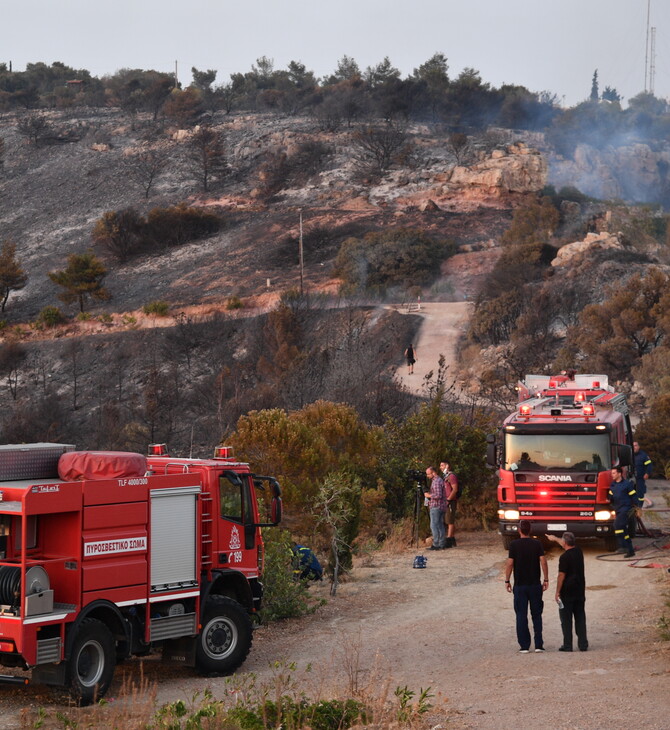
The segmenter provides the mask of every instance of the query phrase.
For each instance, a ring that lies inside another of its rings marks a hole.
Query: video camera
[[[406,476],[407,482],[413,486],[427,487],[427,476],[423,470],[407,469]]]

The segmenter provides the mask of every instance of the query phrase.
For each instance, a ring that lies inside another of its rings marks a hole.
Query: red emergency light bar
[[[593,381],[592,384],[592,388],[595,389],[600,389],[601,386],[600,381]]]
[[[521,405],[520,408],[520,414],[523,416],[530,416],[532,412],[532,407],[529,405]]]
[[[167,456],[168,454],[167,446],[165,443],[155,444],[150,444],[148,448],[148,456]]]
[[[584,392],[577,392],[575,395],[574,399],[576,403],[579,402],[583,402],[587,399]]]
[[[214,450],[214,458],[233,458],[233,446],[217,446]]]
[[[584,416],[591,416],[595,415],[595,409],[593,404],[588,403],[583,406],[582,412],[583,411]]]

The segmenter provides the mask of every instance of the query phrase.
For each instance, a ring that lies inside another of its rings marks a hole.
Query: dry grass
[[[272,663],[270,679],[260,683],[254,674],[240,673],[222,680],[217,698],[210,689],[195,693],[191,698],[160,706],[156,705],[157,686],[141,675],[139,682],[124,679],[117,698],[84,708],[65,706],[61,708],[25,708],[21,714],[21,727],[48,730],[59,728],[106,728],[110,730],[179,730],[183,728],[206,730],[239,730],[240,725],[229,717],[228,712],[237,706],[252,710],[266,729],[278,726],[269,720],[266,703],[282,704],[299,703],[306,700],[310,706],[353,700],[363,707],[365,715],[356,721],[355,728],[425,730],[439,722],[446,728],[445,702],[438,696],[439,707],[434,705],[435,699],[429,690],[416,694],[406,687],[391,688],[390,668],[386,666],[380,654],[376,655],[371,666],[364,666],[362,660],[362,638],[360,633],[353,636],[345,634],[331,663],[341,685],[333,691],[333,676],[312,674],[310,665],[302,669],[292,662],[280,661]],[[291,715],[281,719],[281,726],[298,730],[310,728],[314,722],[309,706],[298,720]]]
[[[50,730],[54,728],[105,728],[123,730],[133,730],[148,727],[155,715],[157,689],[156,685],[148,680],[140,668],[140,678],[131,680],[124,674],[118,697],[112,700],[102,700],[97,704],[81,708],[69,704],[60,709],[52,707],[24,708],[21,712],[21,728],[40,728],[44,730]]]
[[[392,524],[391,528],[386,539],[382,544],[380,549],[384,552],[393,555],[397,555],[403,553],[414,544],[414,519],[409,518],[403,518]]]

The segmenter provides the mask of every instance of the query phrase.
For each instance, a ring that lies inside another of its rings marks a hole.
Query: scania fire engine
[[[615,549],[614,516],[608,501],[612,465],[629,466],[632,458],[632,432],[625,396],[615,392],[605,375],[576,374],[571,370],[556,376],[528,375],[517,387],[519,398],[517,409],[506,418],[498,435],[488,436],[487,463],[498,470],[499,531],[506,549],[518,533],[519,520],[529,520],[534,535],[559,534],[569,530],[579,537],[599,537],[605,540],[608,549]]]
[[[228,447],[219,447],[212,459],[170,458],[162,445],[151,446],[149,458],[134,453],[75,451],[71,444],[0,445],[0,665],[31,670],[31,681],[66,688],[81,705],[103,696],[111,684],[116,661],[160,648],[165,661],[178,661],[207,673],[228,673],[243,663],[252,645],[252,617],[261,609],[263,549],[261,527],[279,524],[281,517],[280,488],[275,478],[254,475],[247,464],[236,461]],[[30,681],[21,675],[1,675],[0,682],[22,684]],[[259,503],[270,512],[264,522],[259,517]]]

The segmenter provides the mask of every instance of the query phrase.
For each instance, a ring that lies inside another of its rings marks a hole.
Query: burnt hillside
[[[402,147],[384,169],[374,169],[350,128],[325,133],[313,120],[257,113],[241,116],[215,115],[201,128],[179,129],[145,115],[106,110],[100,113],[77,111],[44,113],[59,139],[32,140],[19,132],[20,115],[6,113],[0,121],[5,157],[0,187],[1,239],[16,243],[16,256],[29,278],[26,287],[10,295],[4,316],[0,370],[4,405],[0,436],[6,441],[67,440],[84,447],[143,449],[148,440],[168,441],[181,449],[213,445],[249,409],[276,407],[294,409],[321,397],[351,403],[370,422],[380,422],[385,414],[403,415],[412,402],[393,379],[393,371],[419,323],[382,309],[384,304],[414,297],[448,299],[476,296],[480,280],[496,259],[496,242],[509,225],[514,208],[546,183],[546,165],[539,154],[508,137],[481,135],[456,155],[439,129],[417,124],[402,127]],[[412,229],[449,244],[442,261],[426,275],[395,284],[384,292],[340,291],[333,264],[344,240],[399,229]],[[217,233],[168,246],[157,240],[150,251],[130,251],[123,259],[91,237],[94,227],[105,213],[131,210],[147,220],[156,209],[182,205],[216,214],[221,221]],[[65,267],[68,256],[90,250],[104,262],[109,300],[88,302],[83,316],[75,303],[64,304],[47,273]],[[192,147],[200,129],[214,130],[224,151],[204,184]],[[137,170],[137,157],[148,150],[160,156],[161,166],[149,188]],[[300,212],[303,220],[305,298],[285,294],[300,285],[298,249]],[[58,307],[67,322],[52,327],[39,318],[44,307]],[[141,309],[156,300],[166,304],[165,316],[146,316]]]
[[[311,288],[326,287],[332,280],[331,262],[343,239],[388,227],[418,227],[465,245],[484,245],[503,231],[509,222],[511,202],[481,185],[461,194],[469,185],[448,184],[456,163],[442,136],[418,125],[408,130],[415,157],[393,166],[375,181],[357,166],[349,130],[325,135],[314,123],[260,114],[228,119],[224,116],[213,125],[225,141],[225,168],[217,172],[205,193],[188,158],[188,139],[193,132],[155,124],[149,120],[110,111],[100,115],[50,113],[52,123],[64,133],[74,131],[70,141],[55,145],[35,145],[17,132],[15,114],[4,114],[0,121],[0,132],[5,142],[4,164],[0,190],[1,238],[17,243],[17,256],[30,277],[26,288],[12,296],[5,316],[9,322],[31,320],[46,305],[58,305],[59,288],[47,278],[47,272],[64,266],[68,255],[92,248],[91,234],[97,220],[106,212],[132,208],[143,215],[154,208],[185,203],[215,210],[223,220],[222,230],[212,237],[120,263],[99,247],[93,247],[109,269],[105,283],[113,298],[94,313],[135,310],[155,298],[165,299],[176,307],[225,301],[231,295],[247,297],[265,293],[268,278],[274,294],[297,283],[299,275],[297,245],[299,210],[303,211],[305,246],[305,278]],[[160,150],[166,162],[145,199],[143,186],[132,173],[134,154],[145,148]],[[305,160],[300,154],[317,142],[325,151],[315,159]],[[487,156],[484,147],[476,155]]]

